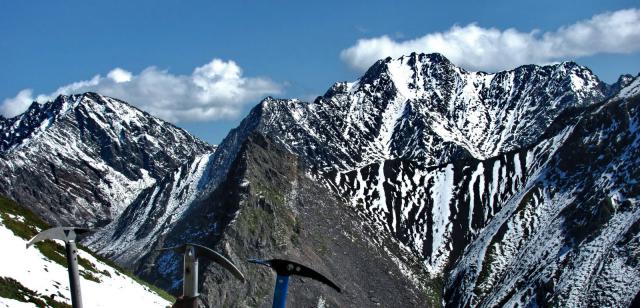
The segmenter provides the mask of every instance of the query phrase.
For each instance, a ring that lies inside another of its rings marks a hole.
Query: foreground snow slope
[[[71,307],[67,270],[61,242],[48,242],[26,249],[27,237],[47,227],[10,200],[0,197],[0,242],[3,246],[2,261],[0,265],[0,307]],[[171,305],[170,301],[126,274],[97,259],[87,252],[81,249],[79,253],[80,258],[81,290],[85,307],[166,307]]]

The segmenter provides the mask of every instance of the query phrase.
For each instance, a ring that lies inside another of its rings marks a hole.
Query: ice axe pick
[[[65,242],[66,255],[68,266],[72,306],[74,308],[82,308],[82,301],[78,270],[78,253],[76,245],[76,236],[90,231],[89,229],[73,227],[55,227],[42,231],[32,238],[26,245],[27,248],[40,241],[57,239]]]

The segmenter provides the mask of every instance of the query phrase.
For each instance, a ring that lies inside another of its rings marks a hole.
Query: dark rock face
[[[42,105],[35,103],[24,113],[11,119],[4,119],[0,128],[0,192],[25,205],[52,224],[69,224],[89,226],[104,225],[110,221],[129,205],[142,190],[149,187],[195,155],[213,151],[211,146],[191,136],[183,130],[137,109],[121,101],[92,93],[86,93],[81,95],[61,96],[54,101]]]
[[[420,285],[429,278],[420,272],[411,281],[392,260],[398,259],[410,264],[419,260],[392,244],[392,239],[382,236],[389,244],[385,248],[374,245],[369,239],[374,235],[357,212],[341,203],[326,188],[304,174],[297,157],[285,151],[261,134],[253,134],[245,141],[226,178],[213,193],[190,208],[161,242],[166,246],[184,241],[185,237],[197,242],[215,243],[215,248],[236,261],[249,280],[243,285],[213,263],[203,268],[203,301],[210,307],[249,306],[270,307],[275,277],[271,270],[244,262],[249,258],[285,258],[308,264],[337,282],[344,291],[340,294],[325,286],[308,278],[291,278],[288,305],[295,307],[317,306],[320,301],[331,307],[396,306],[416,306],[422,303],[436,304]],[[145,272],[145,277],[172,289],[180,277],[181,257],[171,254],[152,253],[146,261],[154,261],[161,270]]]

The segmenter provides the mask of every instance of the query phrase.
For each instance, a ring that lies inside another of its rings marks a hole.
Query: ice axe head
[[[291,275],[307,277],[318,281],[325,284],[339,292],[342,290],[334,283],[326,277],[312,269],[301,264],[291,261],[280,259],[263,260],[255,259],[250,259],[249,262],[267,266],[274,270],[278,276],[293,276]]]
[[[27,249],[28,248],[38,242],[46,240],[51,240],[56,239],[61,240],[65,242],[75,242],[77,235],[85,233],[91,231],[85,228],[71,227],[55,227],[43,231],[39,233],[31,239],[26,245]]]
[[[178,246],[157,249],[160,251],[170,250],[184,255],[183,286],[183,295],[186,297],[194,297],[198,296],[197,284],[198,282],[198,259],[203,257],[212,260],[233,274],[238,279],[244,283],[245,279],[244,276],[234,264],[222,255],[202,245],[189,243]]]
[[[90,231],[89,229],[73,227],[55,227],[43,231],[34,236],[26,245],[27,248],[41,241],[55,239],[64,241],[69,275],[71,299],[73,308],[82,308],[82,301],[80,283],[78,265],[78,253],[76,245],[76,236]]]

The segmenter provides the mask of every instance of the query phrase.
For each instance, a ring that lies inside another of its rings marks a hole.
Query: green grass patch
[[[25,223],[40,228],[44,229],[49,227],[49,225],[29,210],[21,206],[12,200],[0,195],[0,212],[14,215],[21,216],[25,219]]]
[[[272,224],[273,216],[269,213],[263,209],[258,207],[252,207],[248,206],[242,209],[242,216],[239,218],[244,221],[247,228],[249,232],[253,233],[257,233],[261,231],[261,225],[268,224],[270,229],[273,227]]]
[[[81,276],[86,279],[97,283],[101,283],[102,281],[90,271],[84,270],[80,270],[79,272],[80,276]]]
[[[97,269],[93,263],[86,259],[79,256],[78,257],[78,264],[86,270],[91,274],[91,273],[103,275],[111,278],[111,274],[106,270],[101,271]],[[81,249],[84,251],[88,253],[90,253],[86,247],[85,249]]]
[[[265,199],[267,201],[272,204],[276,206],[280,205],[284,205],[285,201],[285,198],[283,194],[279,191],[272,189],[271,188],[264,185],[260,185],[256,184],[255,186],[254,193],[257,195],[262,195]]]
[[[67,267],[67,264],[65,248],[61,245],[54,241],[49,240],[36,243],[35,246],[42,254],[52,261],[63,266],[63,267]]]
[[[22,302],[32,303],[39,307],[67,308],[71,308],[72,306],[62,302],[57,301],[48,296],[40,294],[32,290],[27,288],[14,279],[6,277],[0,277],[0,297],[7,298]]]
[[[39,218],[29,210],[19,205],[12,200],[2,196],[0,196],[0,216],[3,220],[3,224],[17,236],[22,238],[28,240],[37,234],[39,231],[35,228],[45,229],[49,227],[44,221]]]
[[[2,212],[0,216],[2,219],[3,224],[17,236],[26,240],[28,240],[36,234],[37,234],[37,230],[33,227],[21,221],[16,218],[10,216],[9,214]]]

